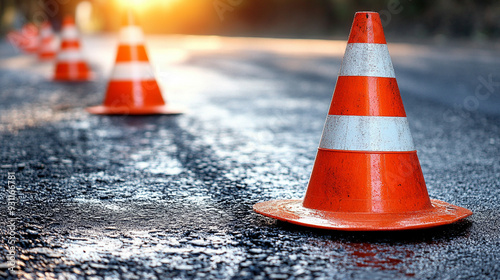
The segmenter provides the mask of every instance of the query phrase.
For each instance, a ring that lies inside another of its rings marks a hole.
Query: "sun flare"
[[[167,7],[172,4],[181,0],[115,0],[115,2],[119,5],[125,8],[130,8],[136,10],[147,10],[152,8],[156,8]]]

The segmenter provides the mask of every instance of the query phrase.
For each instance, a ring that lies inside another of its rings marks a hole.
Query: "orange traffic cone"
[[[63,21],[61,36],[61,43],[59,52],[57,58],[54,79],[61,81],[85,81],[91,79],[92,75],[88,66],[81,53],[80,46],[79,33],[75,24],[74,19],[70,16],[66,16]]]
[[[39,60],[47,60],[52,59],[55,57],[57,49],[57,41],[52,29],[50,22],[46,21],[42,23],[40,30],[40,43],[38,51],[38,56]]]
[[[87,111],[93,114],[103,114],[110,115],[114,114],[135,115],[166,114],[181,114],[182,110],[173,107],[165,102],[162,96],[161,91],[154,76],[153,69],[149,62],[144,43],[144,38],[142,30],[131,11],[124,16],[124,23],[120,33],[120,42],[116,58],[116,63],[113,70],[111,79],[109,82],[103,105],[87,108]]]
[[[296,224],[318,228],[356,231],[395,230],[425,228],[452,223],[473,214],[470,210],[429,198],[425,182],[409,128],[378,12],[358,12],[355,16],[333,97],[306,194],[304,200],[280,200],[257,203],[254,207],[255,211],[266,216]]]
[[[39,45],[38,28],[32,23],[26,23],[20,31],[12,31],[7,34],[7,37],[10,43],[18,49],[26,53],[31,54],[36,53],[38,49]]]

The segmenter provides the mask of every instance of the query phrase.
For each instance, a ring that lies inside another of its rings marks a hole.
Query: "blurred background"
[[[478,42],[486,42],[500,39],[500,1],[496,0],[475,1],[471,0],[427,0],[423,1],[401,0],[221,0],[0,0],[1,34],[21,27],[24,23],[31,22],[37,24],[46,19],[51,21],[55,29],[59,29],[63,15],[70,14],[75,15],[80,28],[85,33],[117,31],[120,25],[120,14],[126,7],[131,7],[137,12],[146,33],[189,34],[264,37],[307,38],[333,38],[346,39],[354,12],[361,10],[380,11],[385,28],[386,34],[391,37],[391,41],[421,39],[443,40],[454,39],[463,39]]]

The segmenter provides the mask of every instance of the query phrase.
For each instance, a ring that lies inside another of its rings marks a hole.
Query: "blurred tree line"
[[[380,12],[386,33],[392,37],[411,38],[426,38],[430,37],[459,38],[478,40],[500,38],[500,1],[496,0],[382,0],[164,0],[172,3],[166,8],[152,8],[141,12],[142,24],[146,32],[159,33],[208,34],[239,36],[258,36],[316,38],[346,37],[355,11],[368,10]],[[0,0],[1,33],[15,26],[14,13],[25,21],[41,21],[40,13],[51,14],[47,17],[52,21],[56,28],[64,14],[73,13],[81,0]],[[120,0],[88,0],[92,3],[94,16],[100,23],[100,29],[104,31],[114,31],[118,29],[120,21],[118,14]]]

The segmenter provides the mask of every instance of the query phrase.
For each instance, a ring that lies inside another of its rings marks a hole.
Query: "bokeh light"
[[[175,3],[175,2],[179,2],[181,0],[115,0],[116,3],[120,6],[124,8],[130,8],[135,10],[139,12],[143,12],[152,9],[165,8]]]

